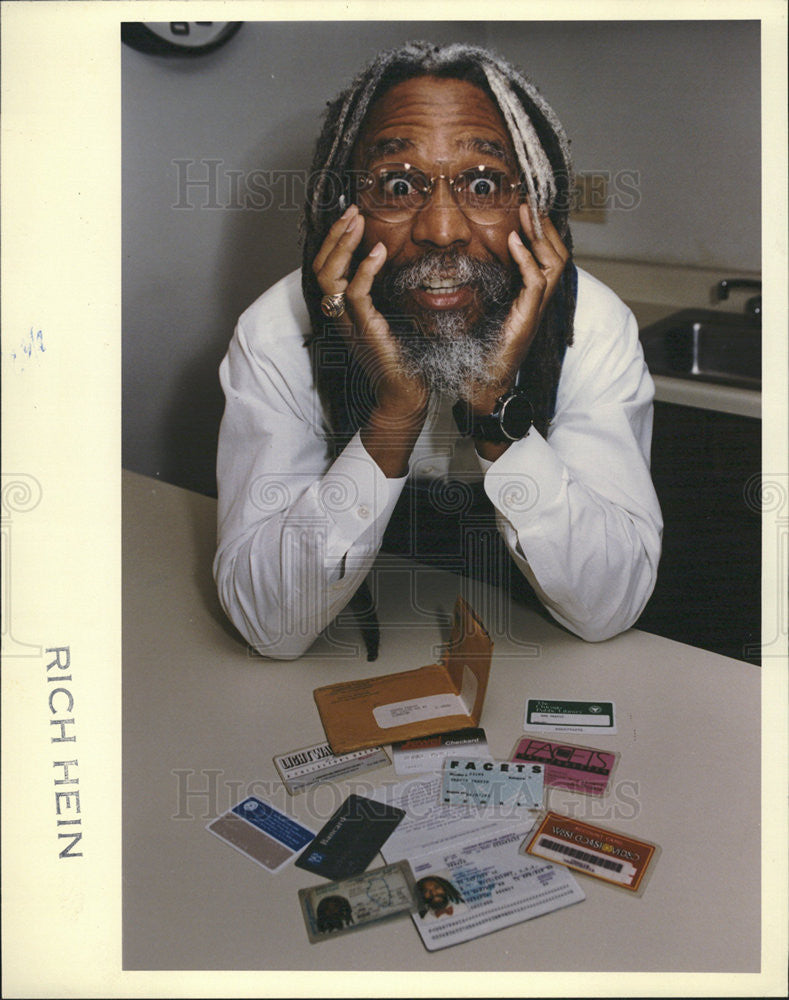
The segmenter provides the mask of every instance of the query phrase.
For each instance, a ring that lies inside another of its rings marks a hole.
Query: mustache
[[[387,299],[395,301],[406,292],[437,281],[451,279],[459,284],[473,285],[479,289],[485,301],[492,305],[506,305],[511,302],[517,289],[519,275],[506,265],[494,260],[483,260],[456,250],[446,251],[429,251],[416,260],[388,269],[382,277],[382,289]]]

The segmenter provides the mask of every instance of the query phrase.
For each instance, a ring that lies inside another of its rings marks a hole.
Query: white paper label
[[[449,692],[375,707],[372,713],[379,728],[386,729],[405,724],[455,715],[469,716],[476,698],[478,684],[476,675],[465,665],[460,695]]]

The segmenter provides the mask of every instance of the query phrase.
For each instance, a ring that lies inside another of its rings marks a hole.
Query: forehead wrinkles
[[[394,86],[373,105],[362,128],[354,149],[353,160],[356,165],[365,166],[377,158],[409,152],[421,152],[433,159],[469,152],[496,158],[510,165],[515,166],[515,158],[508,129],[498,109],[484,91],[466,81],[418,78]]]

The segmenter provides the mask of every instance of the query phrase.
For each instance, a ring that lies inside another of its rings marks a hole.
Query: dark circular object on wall
[[[147,54],[173,56],[194,56],[206,54],[222,46],[237,33],[243,22],[122,22],[121,27],[121,41],[136,50]]]

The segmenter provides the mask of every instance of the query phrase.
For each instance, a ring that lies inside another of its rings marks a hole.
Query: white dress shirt
[[[406,478],[387,479],[365,449],[358,433],[334,461],[305,341],[310,325],[297,270],[265,292],[242,314],[219,373],[226,400],[218,448],[218,547],[213,569],[222,606],[241,633],[263,656],[298,658],[348,602],[371,567]],[[471,440],[459,437],[451,415],[452,400],[433,396],[427,419],[413,451],[409,474],[421,480],[452,475],[484,477],[484,488],[495,509],[497,525],[511,556],[553,618],[586,640],[604,640],[633,625],[655,586],[663,522],[649,472],[654,386],[643,359],[635,318],[617,296],[589,274],[579,269],[573,344],[565,352],[553,418],[545,438],[533,428],[492,464],[479,457]]]

